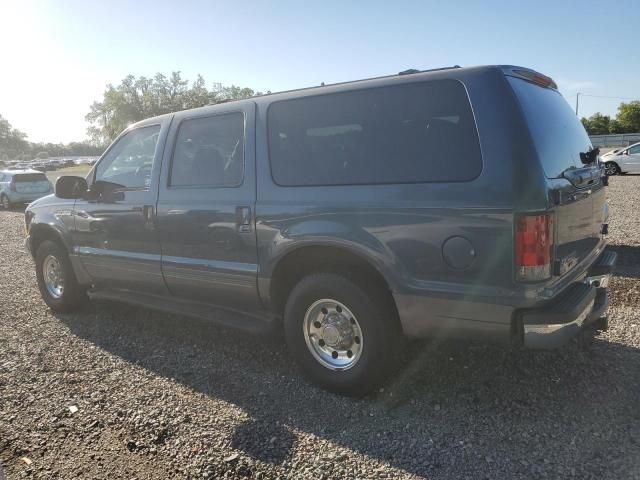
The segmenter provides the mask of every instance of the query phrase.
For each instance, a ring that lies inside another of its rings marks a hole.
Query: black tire
[[[0,203],[5,210],[9,210],[12,208],[12,204],[10,202],[8,197],[4,194],[3,193],[0,197]]]
[[[306,376],[314,383],[332,392],[348,395],[361,396],[379,387],[398,366],[403,342],[403,337],[395,309],[385,294],[375,287],[363,288],[345,276],[333,273],[316,273],[303,278],[293,289],[287,299],[284,316],[284,325],[286,340],[290,351]],[[333,299],[345,305],[357,319],[363,337],[361,354],[355,365],[345,370],[333,370],[320,363],[311,352],[305,339],[304,322],[306,312],[312,304],[321,299]]]
[[[86,293],[86,289],[79,285],[73,270],[66,250],[60,244],[48,240],[43,242],[37,249],[35,259],[37,282],[42,297],[45,303],[55,312],[66,313],[78,310],[88,299]],[[64,287],[60,296],[56,297],[48,290],[44,278],[43,265],[48,256],[52,256],[56,258],[61,268]]]
[[[611,162],[605,162],[605,172],[609,175],[613,175],[620,174],[621,172],[620,168],[617,164],[617,163],[613,162],[609,161]]]

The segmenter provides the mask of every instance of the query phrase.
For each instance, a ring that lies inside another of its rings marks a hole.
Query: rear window
[[[34,174],[18,174],[14,176],[14,183],[40,182],[44,182],[48,181],[46,175],[44,174],[32,173]]]
[[[593,147],[582,124],[576,116],[573,110],[559,92],[548,88],[544,88],[514,77],[507,77],[523,109],[527,124],[547,178],[558,178],[566,169],[583,167],[580,157],[580,152],[586,152]]]
[[[445,182],[464,182],[476,178],[482,170],[482,159],[474,120],[466,90],[460,82],[453,80],[441,80],[307,97],[277,102],[271,105],[268,112],[269,146],[272,175],[275,182],[282,186]]]

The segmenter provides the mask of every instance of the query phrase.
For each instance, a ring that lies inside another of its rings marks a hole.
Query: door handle
[[[251,208],[247,206],[237,206],[236,209],[236,222],[239,232],[244,233],[251,231]]]

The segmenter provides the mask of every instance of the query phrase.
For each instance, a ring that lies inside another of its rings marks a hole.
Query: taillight
[[[544,214],[542,215],[524,215],[516,218],[515,239],[515,256],[516,278],[520,281],[541,281],[551,277],[551,272],[553,241],[553,220],[551,215]]]
[[[534,71],[518,69],[512,70],[512,74],[513,73],[536,84],[540,86],[554,88],[552,89],[557,89],[557,84],[549,77],[540,73]]]

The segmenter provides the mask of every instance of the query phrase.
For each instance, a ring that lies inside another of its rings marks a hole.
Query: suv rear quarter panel
[[[397,299],[401,296],[425,295],[437,299],[464,299],[470,302],[510,305],[523,293],[513,283],[513,211],[543,209],[547,203],[543,177],[533,161],[528,137],[512,94],[501,71],[496,68],[478,68],[408,76],[393,82],[410,82],[452,77],[461,81],[467,89],[476,120],[484,167],[477,178],[469,182],[372,185],[280,187],[273,182],[269,165],[266,115],[270,102],[287,99],[286,95],[258,99],[257,130],[257,158],[258,180],[256,214],[259,266],[259,285],[262,298],[269,300],[269,279],[276,265],[286,254],[302,245],[329,245],[340,246],[365,258],[382,273]],[[442,250],[444,242],[455,236],[465,237],[472,244],[474,259],[469,267],[457,270],[445,263]],[[503,330],[510,321],[511,309],[507,308],[497,319],[487,312]],[[354,88],[348,85],[326,87],[326,93]],[[367,81],[372,87],[385,85],[390,79]],[[466,310],[463,315],[475,315]]]

